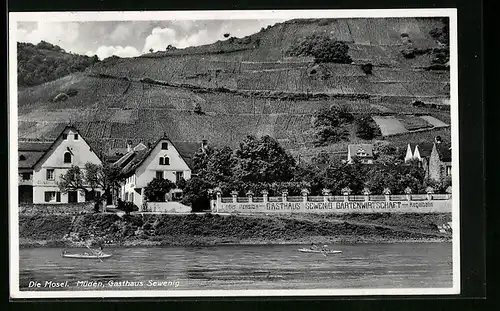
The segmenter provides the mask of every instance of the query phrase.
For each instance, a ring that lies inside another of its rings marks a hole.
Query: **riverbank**
[[[381,213],[369,215],[356,214],[342,215],[271,215],[231,215],[225,216],[209,214],[199,215],[192,214],[182,215],[142,214],[119,216],[115,214],[53,215],[40,214],[34,215],[19,215],[19,239],[20,247],[83,247],[87,242],[99,239],[105,241],[108,247],[163,246],[191,246],[245,244],[308,244],[312,243],[339,244],[413,242],[451,242],[451,233],[440,233],[437,227],[451,220],[451,214],[397,214]]]

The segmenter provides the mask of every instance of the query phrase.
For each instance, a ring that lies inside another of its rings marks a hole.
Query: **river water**
[[[289,289],[394,288],[425,288],[452,287],[452,243],[399,243],[395,244],[364,244],[331,246],[332,249],[341,250],[341,254],[327,255],[297,252],[301,245],[254,245],[191,247],[110,248],[104,250],[113,256],[104,260],[84,259],[69,259],[60,257],[62,249],[54,248],[42,248],[20,249],[20,290],[149,290],[204,290]],[[68,252],[84,252],[85,249],[72,249]],[[66,286],[61,288],[51,288],[57,283]],[[40,287],[33,287],[36,282],[41,283]]]

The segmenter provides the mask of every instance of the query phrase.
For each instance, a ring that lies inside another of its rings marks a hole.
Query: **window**
[[[46,179],[49,180],[54,180],[54,169],[47,169],[46,174]]]
[[[63,134],[63,136],[62,136],[64,140],[67,140],[68,136],[67,134]]]
[[[130,194],[130,201],[133,202],[134,202],[134,194],[132,191]]]
[[[46,191],[45,194],[45,202],[52,202],[56,200],[56,192],[54,191]],[[59,203],[60,201],[60,192],[59,194]]]
[[[72,156],[70,152],[65,152],[64,155],[64,163],[71,163],[72,161]]]
[[[19,158],[20,161],[22,161],[26,160],[26,157],[24,155],[20,155]]]
[[[127,201],[128,201],[128,192],[125,192],[125,195],[124,200]]]
[[[29,173],[22,173],[21,176],[22,176],[22,180],[30,180],[31,178],[31,174]]]
[[[169,165],[169,157],[167,156],[163,156],[165,157],[160,157],[159,160],[159,164],[162,165]]]
[[[56,192],[56,202],[61,202],[61,193],[60,192]]]
[[[159,179],[163,179],[163,171],[156,171],[156,178]]]
[[[74,140],[78,140],[79,139],[79,135],[75,133],[74,136]]]
[[[179,182],[183,177],[183,173],[182,171],[178,171],[174,174],[176,174],[176,182]]]
[[[162,142],[161,149],[164,150],[168,150],[168,142]]]

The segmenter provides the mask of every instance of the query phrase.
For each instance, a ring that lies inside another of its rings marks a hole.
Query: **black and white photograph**
[[[460,248],[459,221],[457,17],[455,9],[411,9],[403,10],[74,12],[9,13],[9,167],[10,297],[15,298],[274,296],[327,296],[460,294]]]

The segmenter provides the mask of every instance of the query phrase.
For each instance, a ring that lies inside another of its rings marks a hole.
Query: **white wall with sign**
[[[355,202],[351,201],[337,202],[279,202],[241,203],[237,202],[230,203],[214,202],[214,212],[225,213],[231,213],[235,212],[244,213],[335,213],[384,213],[388,212],[393,213],[451,213],[451,200],[427,200],[425,201],[367,201]]]

